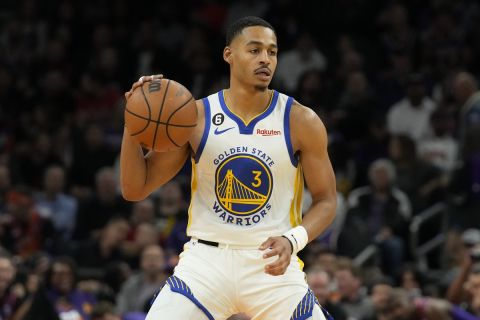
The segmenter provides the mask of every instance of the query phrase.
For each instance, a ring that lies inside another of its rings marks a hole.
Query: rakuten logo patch
[[[261,129],[257,129],[256,133],[258,134],[256,135],[269,136],[278,136],[282,134],[281,131],[275,130]]]

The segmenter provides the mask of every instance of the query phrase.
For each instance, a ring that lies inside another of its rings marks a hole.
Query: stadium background
[[[340,319],[394,319],[397,308],[423,310],[430,319],[441,319],[427,312],[444,312],[448,319],[459,319],[458,313],[465,309],[480,318],[480,269],[473,249],[480,239],[480,187],[480,97],[475,79],[480,72],[480,4],[473,0],[386,1],[374,0],[305,1],[278,0],[274,1],[151,1],[103,0],[67,1],[2,0],[0,4],[0,319],[143,319],[150,299],[174,267],[185,240],[186,210],[189,199],[189,163],[176,178],[145,201],[130,204],[122,199],[118,185],[118,158],[123,128],[124,93],[139,76],[159,73],[183,83],[198,99],[228,85],[228,70],[221,57],[226,25],[244,15],[261,15],[276,28],[280,48],[278,69],[272,87],[294,96],[299,102],[313,108],[325,122],[329,135],[329,148],[338,183],[339,203],[337,218],[329,231],[301,254],[317,297]]]

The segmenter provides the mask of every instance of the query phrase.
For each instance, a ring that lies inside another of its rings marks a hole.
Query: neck
[[[273,91],[266,88],[265,89],[253,87],[237,86],[232,85],[229,89],[224,90],[224,95],[227,106],[235,113],[242,117],[247,122],[265,110],[270,102]]]

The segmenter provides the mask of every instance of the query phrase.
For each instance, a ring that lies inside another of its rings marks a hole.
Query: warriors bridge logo
[[[234,154],[227,157],[221,162],[217,162],[218,166],[216,170],[215,187],[215,191],[217,200],[213,207],[216,214],[223,220],[228,223],[245,226],[256,224],[267,214],[271,207],[268,202],[272,191],[273,184],[272,175],[267,163],[263,162],[261,158],[270,158],[265,155],[259,157],[258,149],[253,148],[251,153]],[[248,148],[242,146],[241,151],[248,151]],[[272,160],[269,164],[273,164]]]

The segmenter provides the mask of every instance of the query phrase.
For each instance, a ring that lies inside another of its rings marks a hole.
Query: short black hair
[[[275,30],[272,25],[263,19],[259,17],[253,16],[247,16],[239,19],[230,25],[227,31],[226,36],[226,46],[230,45],[234,38],[241,33],[244,29],[248,27],[259,26],[265,27],[271,29],[276,34]]]

